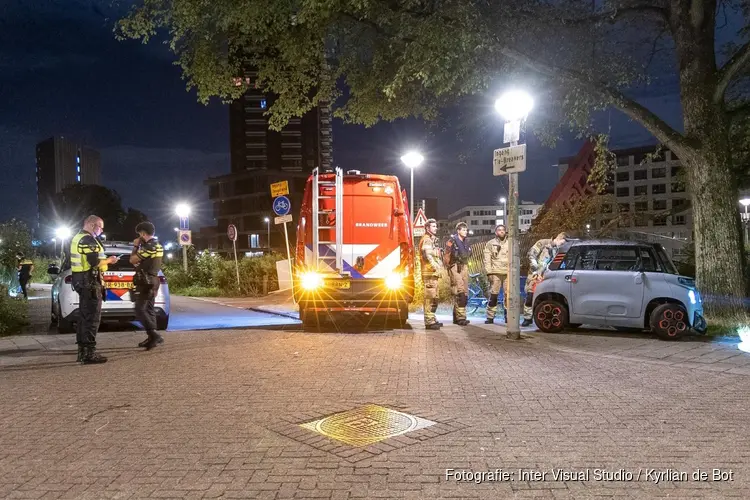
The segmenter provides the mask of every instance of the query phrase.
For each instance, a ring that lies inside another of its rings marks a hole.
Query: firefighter
[[[163,337],[157,333],[156,328],[155,298],[160,287],[159,272],[161,268],[163,256],[163,247],[154,236],[155,230],[154,225],[149,222],[141,222],[136,228],[139,237],[133,241],[133,249],[129,260],[136,268],[134,279],[135,310],[136,316],[146,330],[147,338],[137,346],[144,347],[149,350],[163,343]]]
[[[437,223],[435,219],[428,219],[425,223],[425,234],[420,241],[419,246],[419,251],[421,266],[421,273],[424,286],[424,319],[426,330],[438,330],[443,324],[437,321],[435,313],[438,305],[438,290],[440,267],[440,263],[439,250],[436,243]]]
[[[27,287],[34,269],[33,261],[27,258],[20,252],[16,255],[17,259],[17,267],[18,279],[21,290],[25,299],[28,299],[28,294]]]
[[[466,316],[466,308],[468,301],[468,265],[471,252],[470,248],[466,240],[468,232],[468,225],[464,222],[459,222],[456,226],[456,233],[452,235],[447,243],[444,258],[445,265],[448,269],[451,282],[451,286],[454,299],[453,323],[462,326],[467,326],[470,322]]]
[[[104,249],[98,238],[102,234],[104,227],[103,221],[99,216],[91,215],[84,222],[83,229],[71,239],[70,252],[73,289],[79,294],[79,318],[77,326],[78,362],[85,364],[97,364],[106,362],[107,358],[100,355],[96,352],[96,337],[101,317],[101,307],[104,296],[102,273],[107,270],[107,265],[117,263],[118,257],[114,256],[108,258],[104,253]]]
[[[524,289],[526,293],[526,297],[523,314],[524,318],[523,322],[521,326],[530,326],[532,323],[533,309],[532,311],[534,289],[536,285],[540,280],[545,270],[554,257],[559,247],[567,241],[568,237],[565,232],[561,232],[553,239],[542,239],[537,241],[528,252],[529,264],[529,271]]]
[[[510,248],[505,225],[501,224],[496,226],[495,231],[496,237],[488,242],[484,247],[483,258],[485,272],[488,278],[490,290],[490,297],[486,312],[486,324],[493,324],[496,315],[499,293],[501,286],[504,293],[504,301],[503,314],[504,320],[507,324],[508,284],[508,278],[510,262],[509,254]]]

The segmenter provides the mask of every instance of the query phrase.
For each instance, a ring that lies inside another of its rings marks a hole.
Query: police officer
[[[107,270],[107,265],[117,263],[118,257],[114,256],[108,258],[104,253],[104,248],[98,239],[104,229],[104,222],[99,216],[91,215],[85,219],[83,229],[71,239],[70,252],[73,289],[79,294],[79,319],[77,327],[78,361],[84,364],[97,364],[106,362],[107,358],[100,355],[96,352],[96,335],[99,327],[101,316],[101,307],[104,296],[102,273]]]
[[[470,248],[466,240],[468,232],[468,228],[467,224],[463,222],[459,222],[456,226],[456,232],[449,240],[446,244],[446,248],[444,257],[444,261],[448,269],[451,282],[452,291],[454,298],[453,323],[462,326],[467,326],[470,322],[466,316],[466,308],[468,301],[468,264],[471,253]]]
[[[28,299],[27,285],[31,278],[34,268],[33,261],[24,257],[23,253],[20,252],[16,255],[17,259],[17,268],[19,284],[22,292],[25,299]]]
[[[438,330],[443,324],[437,321],[435,313],[438,305],[438,290],[440,267],[439,249],[436,244],[437,224],[436,219],[428,219],[425,223],[425,234],[420,241],[419,246],[419,251],[421,266],[421,274],[424,287],[424,316],[425,328],[428,330]]]
[[[483,257],[484,269],[489,281],[490,295],[488,306],[486,312],[486,324],[492,324],[496,315],[499,293],[501,286],[504,292],[504,305],[503,312],[504,320],[507,324],[508,282],[509,267],[510,263],[509,256],[510,247],[505,226],[501,224],[496,226],[495,231],[496,237],[488,242],[484,248]]]
[[[143,347],[149,350],[163,343],[163,337],[157,333],[156,328],[155,300],[160,284],[158,274],[161,268],[163,256],[163,247],[154,237],[155,229],[153,224],[149,222],[142,222],[135,228],[139,236],[133,242],[133,249],[129,260],[136,268],[134,279],[134,287],[136,316],[146,330],[148,338],[137,345]]]
[[[526,293],[526,299],[524,305],[524,319],[521,326],[530,326],[532,323],[533,309],[532,311],[533,299],[533,293],[536,285],[542,277],[543,273],[556,254],[559,247],[567,241],[568,237],[566,233],[561,232],[553,239],[542,239],[537,241],[531,248],[528,253],[529,263],[529,272],[524,289]]]

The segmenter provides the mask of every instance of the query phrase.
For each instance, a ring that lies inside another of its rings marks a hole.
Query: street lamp
[[[410,169],[411,181],[410,208],[410,217],[414,219],[414,169],[420,166],[424,160],[424,157],[418,152],[414,151],[410,151],[401,157],[401,161]]]
[[[189,226],[188,219],[189,214],[190,216],[190,208],[186,203],[181,203],[176,206],[175,211],[180,219],[180,227],[183,227],[187,230]],[[182,244],[183,256],[183,267],[185,272],[189,271],[188,270],[187,253],[187,245],[185,245],[180,241],[181,246]],[[175,228],[176,231],[179,231],[179,228]],[[185,221],[183,224],[183,220]]]
[[[269,253],[271,248],[270,233],[270,218],[265,216],[264,221],[267,225],[267,238],[269,251]]]
[[[70,238],[71,232],[69,228],[62,226],[57,228],[55,232],[56,238],[61,241],[61,261],[64,257],[64,244],[66,239]]]
[[[750,198],[744,198],[739,200],[739,202],[744,208],[744,213],[741,218],[745,224],[745,243],[747,244],[748,240],[750,240],[750,236],[748,233],[748,223],[750,219],[750,215],[748,213],[748,207],[750,204]]]
[[[507,335],[509,339],[516,340],[520,339],[520,264],[519,227],[519,202],[518,173],[511,172],[509,176],[509,203],[507,219],[508,235],[510,239],[510,258],[509,309],[507,329]],[[506,121],[504,134],[512,147],[517,145],[520,138],[520,125],[533,107],[533,99],[528,93],[518,90],[513,90],[505,93],[498,98],[495,103],[495,109]]]
[[[503,207],[503,214],[502,212],[503,218],[503,223],[507,225],[507,200],[505,197],[501,197],[499,200]]]

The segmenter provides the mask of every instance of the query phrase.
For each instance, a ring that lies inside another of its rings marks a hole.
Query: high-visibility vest
[[[107,258],[104,252],[104,249],[100,242],[89,233],[85,231],[81,231],[72,239],[70,248],[71,262],[71,271],[74,273],[82,273],[90,271],[92,268],[88,261],[87,257],[89,254],[96,253],[100,263],[98,269],[102,271],[106,271],[107,265],[101,262]],[[96,247],[90,246],[81,246],[80,243],[85,236],[91,236],[96,243]]]

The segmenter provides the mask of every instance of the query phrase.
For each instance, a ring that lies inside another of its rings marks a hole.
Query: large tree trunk
[[[740,310],[745,291],[742,261],[741,236],[736,223],[737,213],[737,189],[731,169],[731,161],[728,119],[723,104],[714,102],[713,96],[716,85],[716,64],[714,50],[715,0],[672,0],[672,31],[674,36],[680,74],[681,100],[687,146],[681,153],[681,158],[689,172],[689,187],[692,195],[696,267],[698,285],[704,296],[706,310],[710,315],[729,310]]]

